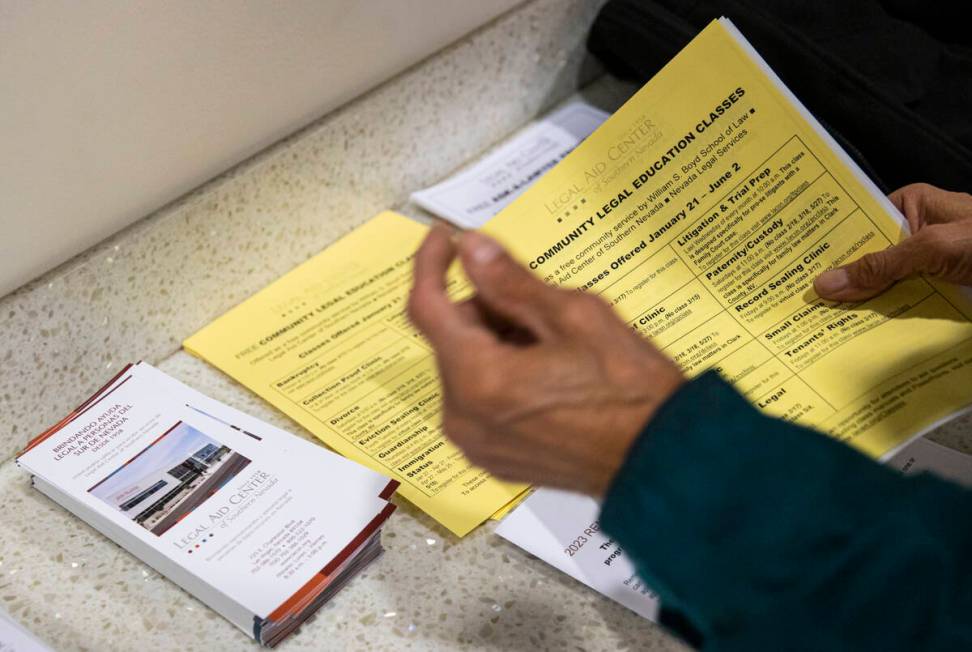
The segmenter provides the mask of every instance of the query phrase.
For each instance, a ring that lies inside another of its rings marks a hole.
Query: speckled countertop
[[[383,531],[386,554],[357,577],[278,650],[539,650],[675,650],[681,648],[654,626],[516,548],[493,533],[495,523],[489,523],[459,541],[407,503],[399,500],[400,508]],[[259,649],[250,639],[211,610],[31,488],[25,474],[9,462],[0,467],[0,501],[5,511],[3,535],[0,539],[0,598],[5,609],[59,650],[222,650]],[[204,363],[180,351],[159,364],[160,368],[206,393],[268,421],[302,434],[298,426]]]
[[[406,202],[410,192],[440,180],[598,76],[582,45],[599,0],[536,0],[526,4],[345,107],[0,301],[0,461],[0,606],[57,650],[256,650],[256,645],[220,616],[31,488],[28,477],[10,459],[26,440],[70,410],[128,360],[145,359],[207,394],[307,437],[307,432],[213,369],[179,350],[181,340],[379,211],[393,206],[422,220],[422,212]],[[342,590],[334,600],[280,646],[280,650],[499,649],[549,650],[682,649],[659,629],[495,536],[491,522],[459,541],[402,500],[399,509],[384,530],[385,555]],[[631,89],[602,79],[584,92],[610,110],[624,99]]]
[[[0,606],[58,650],[254,650],[257,646],[228,622],[33,489],[11,458],[27,439],[58,419],[129,360],[144,359],[216,398],[307,437],[307,432],[214,369],[178,350],[182,339],[384,208],[395,207],[419,219],[426,218],[406,201],[410,192],[438,181],[580,87],[592,101],[613,110],[632,89],[603,78],[588,86],[599,71],[585,56],[583,42],[600,0],[534,0],[210,183],[0,301],[0,549]],[[280,650],[474,650],[683,650],[661,630],[497,537],[491,522],[459,541],[402,500],[384,532],[386,553],[281,646]],[[969,417],[949,424],[932,436],[940,442],[972,453]]]

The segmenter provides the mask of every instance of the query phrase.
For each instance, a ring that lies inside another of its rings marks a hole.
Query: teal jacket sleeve
[[[972,649],[972,493],[930,475],[905,477],[827,436],[762,414],[711,371],[684,385],[659,411],[636,441],[604,500],[600,522],[634,561],[639,573],[659,594],[668,622],[687,624],[697,646],[706,651],[807,650],[943,651]]]

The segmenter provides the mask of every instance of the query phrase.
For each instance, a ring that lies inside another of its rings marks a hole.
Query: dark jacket
[[[929,475],[905,477],[825,435],[762,414],[711,371],[684,385],[661,409],[637,440],[604,501],[600,522],[636,563],[640,575],[659,593],[663,605],[662,622],[704,651],[859,650],[896,652],[972,650],[972,492]]]
[[[759,0],[611,0],[604,6],[591,31],[587,47],[616,75],[641,82],[647,81],[713,19],[728,16],[787,85],[885,192],[913,182],[925,182],[959,192],[972,189],[972,30],[964,16],[966,4],[907,0]]]

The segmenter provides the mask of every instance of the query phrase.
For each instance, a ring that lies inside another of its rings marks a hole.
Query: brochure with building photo
[[[138,362],[125,368],[116,378],[102,389],[96,397],[102,393],[109,392],[116,386],[124,382],[136,382],[169,399],[187,408],[206,419],[212,419],[241,433],[253,440],[272,447],[284,456],[293,455],[309,456],[319,458],[331,468],[340,468],[349,485],[359,488],[363,493],[372,493],[387,498],[395,492],[399,483],[333,452],[319,444],[272,425],[214,399],[185,384],[145,362]]]
[[[206,410],[189,406],[190,390],[179,394],[180,383],[159,381],[163,374],[143,364],[127,369],[55,427],[36,438],[18,458],[18,463],[33,475],[36,487],[223,615],[264,645],[275,645],[326,600],[361,567],[380,553],[379,529],[395,508],[387,501],[396,484],[374,472],[250,417],[242,428],[238,414],[210,400]]]

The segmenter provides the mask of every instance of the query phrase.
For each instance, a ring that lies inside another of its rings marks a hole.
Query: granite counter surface
[[[406,202],[410,192],[440,180],[597,76],[582,44],[599,0],[537,0],[527,3],[433,57],[0,301],[0,461],[0,506],[0,606],[57,650],[238,650],[258,647],[227,621],[33,489],[11,458],[29,437],[55,421],[130,360],[145,359],[204,392],[304,436],[309,434],[217,371],[179,350],[182,339],[383,209],[396,207],[419,219],[428,218]],[[680,650],[680,646],[657,628],[497,537],[490,522],[460,541],[402,500],[384,532],[385,554],[278,648],[282,650],[511,650]],[[607,108],[614,108],[631,90],[605,80],[590,89]]]
[[[495,523],[488,523],[460,541],[401,499],[399,509],[386,526],[382,537],[386,552],[278,648],[283,651],[308,650],[678,650],[683,649],[658,628],[493,534]],[[0,605],[57,650],[171,650],[198,651],[259,649],[253,641],[207,607],[30,487],[28,476],[9,461],[0,467],[0,502],[4,510],[3,534],[0,538]],[[308,437],[305,431],[240,386],[197,359],[179,351],[159,364],[161,369],[212,396],[270,422]]]

